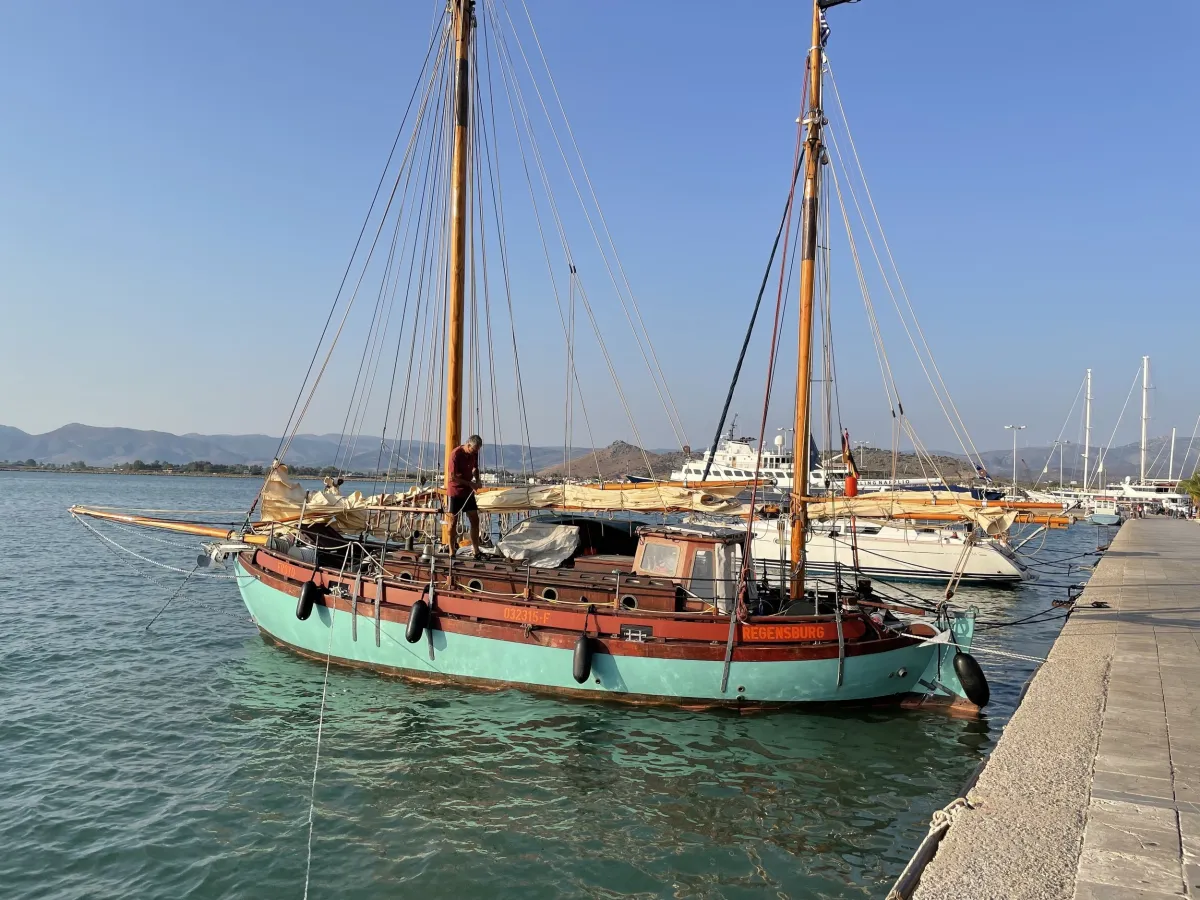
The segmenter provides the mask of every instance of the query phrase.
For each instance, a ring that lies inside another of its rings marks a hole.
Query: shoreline
[[[181,477],[263,479],[267,476],[265,470],[262,474],[240,473],[197,472],[129,471],[130,470],[96,468],[82,469],[50,469],[13,466],[0,466],[0,471],[35,474],[72,475],[105,475],[128,476]],[[355,474],[338,476],[346,482],[374,481],[385,476]],[[300,479],[319,480],[325,477],[321,475],[296,474],[291,472],[292,477]],[[400,481],[410,481],[414,479],[399,478]],[[393,475],[391,480],[396,481],[397,477]]]

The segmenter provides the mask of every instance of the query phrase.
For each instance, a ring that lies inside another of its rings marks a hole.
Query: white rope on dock
[[[961,796],[953,800],[944,807],[933,812],[927,834],[887,895],[887,900],[910,900],[919,882],[921,873],[932,857],[938,844],[959,813],[973,808],[967,799]]]

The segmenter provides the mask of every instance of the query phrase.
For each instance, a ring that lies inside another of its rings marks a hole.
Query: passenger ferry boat
[[[669,476],[672,481],[686,484],[707,483],[717,484],[758,479],[766,483],[770,489],[782,494],[791,493],[793,482],[794,451],[785,448],[782,436],[777,436],[773,450],[764,451],[760,465],[754,437],[734,437],[735,421],[728,434],[720,440],[715,450],[706,450],[699,458],[687,460]],[[946,485],[940,478],[922,477],[873,478],[858,476],[857,492],[924,490],[960,492],[975,494],[975,489],[958,485]],[[841,494],[849,471],[836,453],[810,469],[807,490],[816,496],[831,491]],[[810,453],[810,458],[819,460],[820,456],[814,448]],[[650,480],[630,475],[630,480],[636,482]],[[976,499],[997,499],[980,495]],[[703,479],[707,465],[708,477]]]

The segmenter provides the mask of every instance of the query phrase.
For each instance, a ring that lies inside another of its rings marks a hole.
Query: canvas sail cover
[[[744,488],[740,486],[708,486],[703,490],[656,484],[599,486],[563,484],[485,488],[476,493],[478,506],[483,511],[497,513],[552,509],[591,511],[683,511],[717,513],[737,512],[738,504],[733,498]],[[269,473],[261,493],[261,522],[284,526],[296,522],[303,510],[305,521],[323,520],[345,534],[397,532],[401,514],[389,514],[380,507],[440,506],[439,489],[415,486],[407,491],[366,496],[357,491],[344,495],[331,483],[321,490],[309,491],[300,483],[291,481],[286,465],[278,464]]]
[[[604,486],[567,484],[531,486],[517,486],[480,491],[476,496],[479,509],[491,512],[512,512],[536,509],[556,509],[602,511],[684,511],[718,513],[736,512],[740,506],[734,498],[744,489],[741,485],[725,486],[708,485],[702,490],[658,483]]]
[[[580,542],[580,529],[576,526],[564,525],[526,520],[517,524],[505,537],[498,541],[496,546],[505,557],[512,560],[523,561],[536,568],[553,568],[559,566],[575,552]]]
[[[410,506],[425,497],[438,492],[416,487],[405,492],[385,493],[367,496],[356,490],[344,496],[338,487],[329,483],[322,490],[308,491],[301,483],[289,481],[287,466],[278,463],[269,473],[261,493],[260,505],[262,523],[295,523],[303,510],[305,522],[317,520],[327,522],[343,533],[352,534],[369,532],[382,534],[386,530],[396,531],[397,518],[378,511],[381,506]]]
[[[913,491],[874,492],[851,498],[836,497],[808,504],[810,518],[822,520],[841,518],[851,515],[875,519],[888,519],[900,516],[919,517],[921,513],[934,511],[956,515],[979,526],[991,537],[1008,531],[1017,517],[1018,512],[1000,507],[981,507],[965,504],[953,499],[935,498],[929,492]]]

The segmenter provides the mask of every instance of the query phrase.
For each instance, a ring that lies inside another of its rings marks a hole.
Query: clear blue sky
[[[435,2],[272,3],[10,2],[0,12],[0,296],[7,338],[0,359],[0,422],[38,433],[72,421],[176,431],[279,433],[428,43]],[[1005,422],[1027,423],[1021,443],[1044,443],[1056,435],[1087,365],[1095,370],[1097,437],[1106,438],[1143,352],[1154,360],[1154,432],[1190,431],[1199,411],[1200,355],[1196,349],[1200,6],[1191,0],[1150,4],[865,0],[832,10],[829,52],[888,236],[938,361],[980,449],[1006,446]],[[806,40],[805,3],[530,2],[582,150],[695,446],[707,443],[777,221],[788,173]],[[849,274],[835,280],[843,413],[855,436],[882,442],[889,427],[875,360],[866,349],[861,300]],[[892,315],[883,328],[917,428],[930,447],[955,448]],[[561,365],[529,372],[557,385],[534,422],[534,442],[560,441]],[[673,440],[649,393],[632,386],[636,417],[647,444],[668,447]],[[749,424],[761,405],[762,366],[754,364],[735,407]],[[338,431],[344,410],[334,397],[315,408],[305,431]],[[597,441],[632,437],[622,414],[600,404]],[[531,321],[523,340],[562,349],[557,323]],[[1133,409],[1119,437],[1135,439]]]

